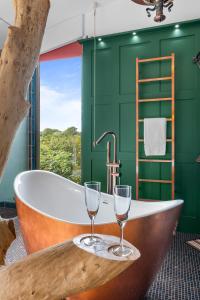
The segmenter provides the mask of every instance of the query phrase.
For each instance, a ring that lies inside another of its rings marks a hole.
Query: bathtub
[[[28,252],[32,253],[55,244],[72,238],[77,235],[90,232],[90,221],[86,211],[84,196],[84,187],[70,181],[62,177],[52,173],[44,171],[29,171],[19,174],[16,178],[14,184],[16,199],[17,210],[25,245]],[[156,274],[159,269],[172,240],[173,233],[176,228],[181,208],[183,204],[183,200],[172,200],[174,201],[152,202],[132,201],[129,217],[129,221],[125,228],[125,239],[135,245],[141,251],[141,258],[137,261],[128,269],[116,278],[107,284],[103,286],[69,298],[67,299],[74,300],[136,300],[143,299]],[[102,193],[100,209],[95,222],[95,229],[96,233],[115,235],[119,235],[119,226],[117,225],[113,209],[113,196]]]

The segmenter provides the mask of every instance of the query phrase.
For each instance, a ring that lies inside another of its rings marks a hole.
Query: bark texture
[[[100,254],[96,255],[88,252],[80,248],[72,241],[67,241],[67,242],[57,245],[26,257],[26,258],[7,267],[2,267],[0,270],[0,299],[9,300],[17,299],[24,300],[43,300],[47,299],[56,300],[60,300],[72,295],[77,294],[83,291],[103,285],[115,277],[131,265],[140,256],[139,251],[136,251],[135,258],[131,260],[114,260],[108,259]]]
[[[1,139],[0,148],[0,176],[2,175],[12,142],[16,131],[19,125],[28,112],[29,108],[29,104],[25,99],[28,87],[38,60],[39,55],[50,4],[49,0],[14,0],[16,16],[14,25],[8,28],[8,34],[2,50],[0,54],[0,135]]]

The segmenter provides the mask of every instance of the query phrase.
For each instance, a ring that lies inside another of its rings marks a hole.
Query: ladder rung
[[[138,62],[141,63],[152,62],[166,60],[172,59],[172,56],[167,56],[163,57],[159,57],[144,59],[139,59]]]
[[[151,163],[172,163],[173,161],[172,160],[168,160],[154,159],[141,159],[137,160],[140,162]]]
[[[139,179],[139,182],[154,183],[159,183],[168,184],[172,184],[172,181],[170,180],[160,180],[146,179]]]
[[[171,122],[172,120],[172,118],[167,118],[167,120],[166,118],[167,122]],[[144,119],[139,119],[139,122],[144,122]]]
[[[163,81],[172,80],[172,77],[157,77],[159,78],[154,78],[140,79],[137,81],[140,83],[152,82],[157,81]]]
[[[167,139],[166,142],[172,142],[172,139]],[[137,141],[141,142],[144,142],[144,139],[140,139]]]
[[[149,102],[153,102],[168,101],[172,101],[172,98],[155,98],[151,99],[141,99],[137,101],[141,103]]]

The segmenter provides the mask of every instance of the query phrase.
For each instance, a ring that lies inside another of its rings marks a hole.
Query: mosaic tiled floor
[[[200,252],[185,243],[186,241],[195,239],[200,238],[200,235],[177,233],[176,237],[174,238],[172,246],[164,262],[160,271],[156,277],[145,299],[146,300],[200,300]],[[20,258],[26,255],[26,253],[21,235],[19,229],[18,223],[16,219],[15,223],[17,234],[17,239],[13,242],[12,246],[7,254],[6,263],[9,264],[15,260]],[[2,210],[0,208],[0,215],[5,218],[6,217],[13,217],[15,211],[10,209],[2,214]]]
[[[164,262],[160,271],[156,277],[152,286],[151,287],[145,300],[200,300],[200,252],[185,243],[187,241],[199,238],[200,235],[189,234],[181,233],[177,233],[176,237],[174,238],[172,246]]]

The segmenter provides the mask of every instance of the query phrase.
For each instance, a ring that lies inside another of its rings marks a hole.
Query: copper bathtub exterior
[[[116,278],[107,284],[99,288],[74,296],[68,298],[68,300],[136,300],[143,299],[161,265],[172,240],[173,234],[176,227],[182,205],[180,205],[165,211],[145,217],[129,221],[125,229],[125,238],[139,249],[141,253],[141,258],[128,269]],[[25,204],[18,198],[16,200],[18,214],[25,244],[29,254],[39,250],[72,238],[77,235],[90,232],[90,227],[86,225],[77,225],[56,220],[39,213]],[[108,224],[104,225],[97,225],[95,228],[97,233],[115,235],[119,235],[119,229],[117,224]]]

